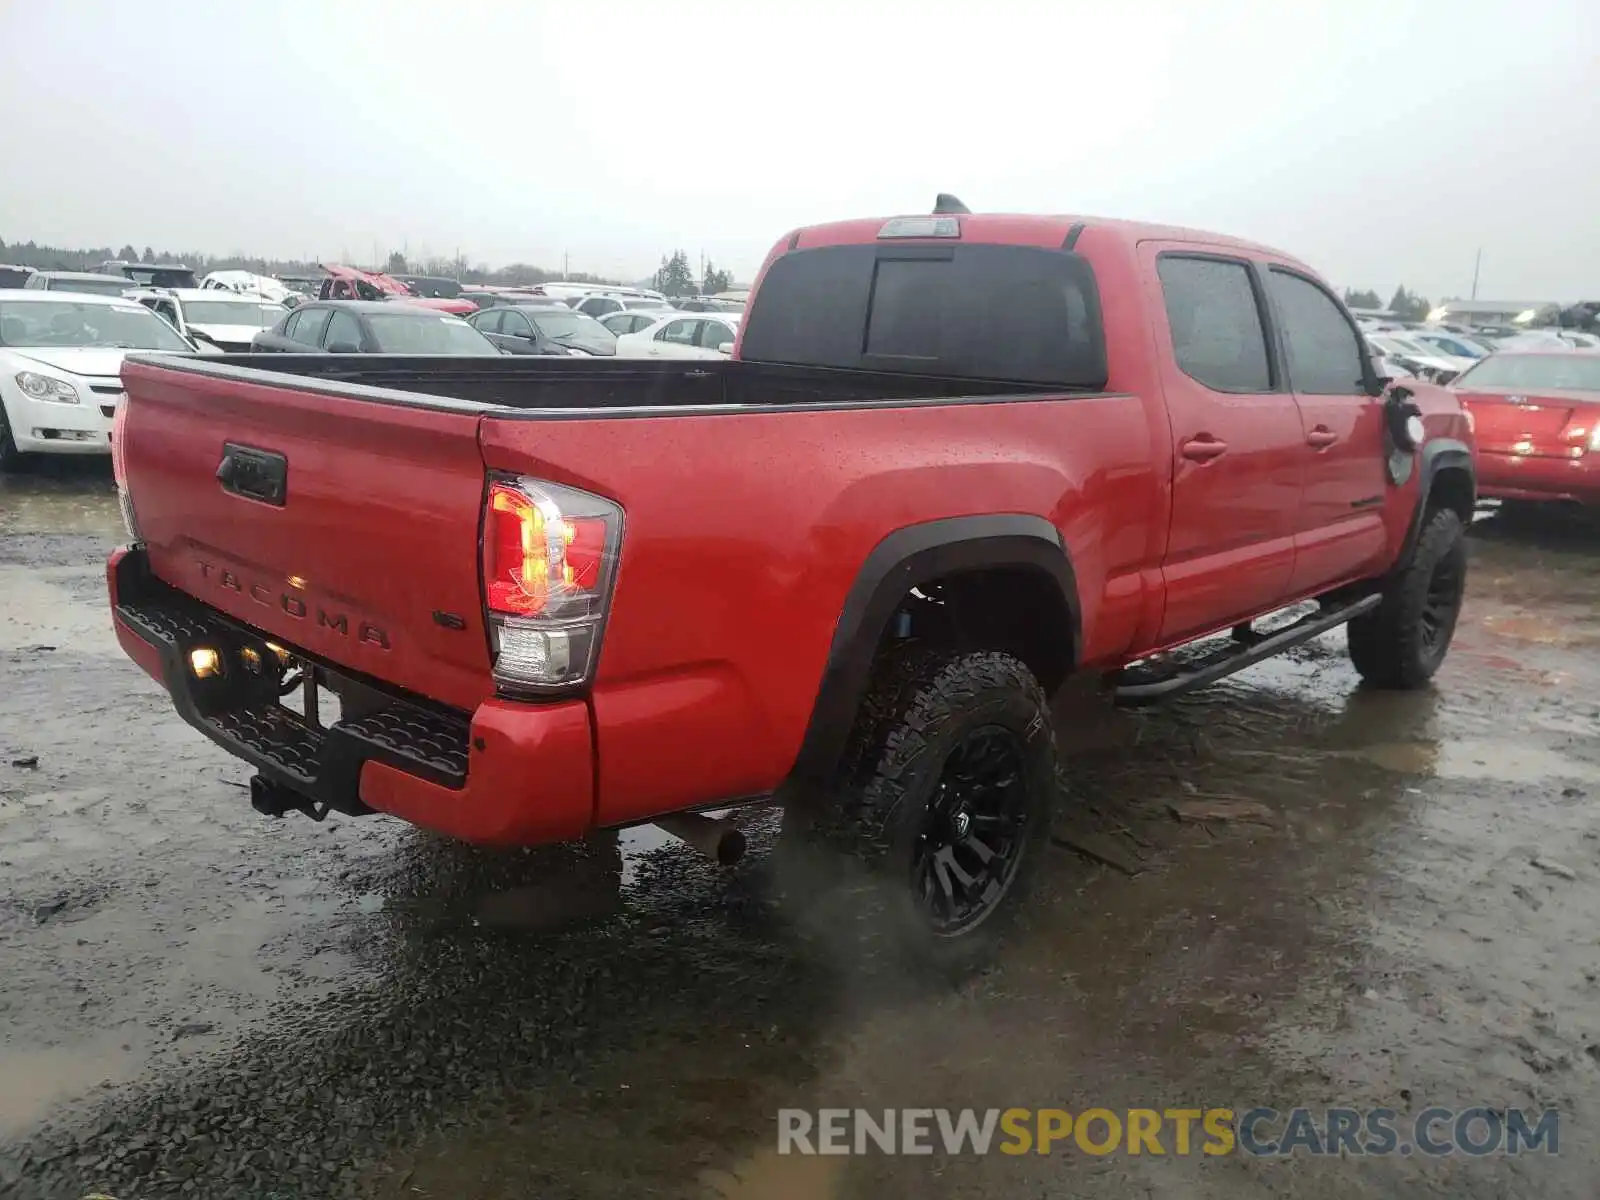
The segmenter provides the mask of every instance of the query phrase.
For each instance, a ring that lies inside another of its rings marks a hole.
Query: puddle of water
[[[94,1042],[55,1047],[9,1046],[0,1049],[0,1137],[17,1135],[39,1122],[56,1103],[78,1096],[103,1082],[114,1083],[130,1078],[141,1064],[145,1055],[128,1050],[116,1038],[103,1038]]]
[[[1600,779],[1600,770],[1541,747],[1496,740],[1462,740],[1445,742],[1396,742],[1375,744],[1358,750],[1338,752],[1340,756],[1358,759],[1398,773],[1434,776],[1443,779],[1485,779],[1511,783],[1527,783],[1550,779]]]
[[[123,528],[108,463],[100,474],[89,468],[60,475],[14,476],[0,478],[0,530],[8,533],[47,532],[54,534],[102,534],[115,536]]]
[[[1566,613],[1546,611],[1537,614],[1525,613],[1491,614],[1483,619],[1482,624],[1489,632],[1508,639],[1550,646],[1571,646],[1595,641],[1596,637],[1592,622],[1582,613]]]
[[[0,565],[0,591],[6,599],[4,620],[0,620],[0,652],[31,650],[46,646],[72,652],[111,655],[119,652],[103,600],[98,607],[78,601],[66,586],[45,578],[34,568]]]
[[[756,1154],[730,1171],[717,1170],[704,1172],[700,1178],[702,1194],[710,1200],[831,1200],[838,1192],[845,1158],[798,1155],[780,1155],[769,1149]]]

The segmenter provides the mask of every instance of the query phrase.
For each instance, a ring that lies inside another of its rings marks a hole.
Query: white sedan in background
[[[741,318],[738,314],[723,314],[671,312],[660,317],[651,324],[635,332],[618,337],[616,355],[622,358],[722,359],[731,354]]]
[[[140,350],[190,354],[196,348],[160,317],[134,300],[58,291],[0,290],[0,470],[15,467],[24,453],[109,454],[111,425],[124,396],[120,372],[125,353]]]
[[[255,335],[276,324],[288,310],[284,305],[219,289],[169,289],[138,289],[128,295],[164,318],[186,337],[203,343],[217,351],[235,353],[249,352]]]

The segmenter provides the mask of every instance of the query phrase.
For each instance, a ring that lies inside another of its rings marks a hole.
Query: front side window
[[[526,317],[521,313],[513,311],[505,311],[502,316],[501,332],[507,335],[530,339],[534,336]]]
[[[294,340],[310,347],[320,347],[322,340],[322,331],[326,328],[332,309],[314,309],[301,312],[298,324],[289,335]]]
[[[359,322],[352,314],[334,309],[323,344],[330,348],[336,345],[348,345],[360,349],[363,341]]]
[[[1274,267],[1269,273],[1270,285],[1285,339],[1294,391],[1312,395],[1364,395],[1364,367],[1357,335],[1334,299],[1320,287],[1305,278]]]
[[[722,322],[713,320],[705,320],[700,323],[701,327],[699,344],[704,348],[715,349],[724,344],[732,343],[735,339],[734,331]]]
[[[686,319],[669,322],[655,335],[655,340],[680,345],[695,345],[696,333],[700,321]]]
[[[1262,393],[1273,389],[1265,332],[1249,268],[1245,262],[1162,254],[1157,263],[1176,361],[1185,375],[1214,390],[1235,393]]]

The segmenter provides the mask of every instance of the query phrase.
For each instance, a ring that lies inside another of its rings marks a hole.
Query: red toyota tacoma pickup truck
[[[1058,778],[1048,697],[1076,671],[1108,676],[1123,702],[1146,703],[1213,680],[1343,623],[1357,671],[1375,686],[1417,688],[1434,675],[1452,636],[1465,579],[1464,529],[1475,495],[1469,425],[1451,392],[1377,378],[1356,325],[1309,268],[1267,247],[1186,230],[1072,217],[973,215],[964,210],[798,228],[766,258],[732,360],[694,363],[514,358],[129,357],[114,456],[131,543],[109,558],[115,631],[127,653],[170,692],[180,716],[256,769],[254,801],[266,813],[383,812],[465,840],[538,844],[774,796],[793,805],[795,835],[862,861],[913,951],[945,964],[981,956],[1019,905],[1048,829]],[[1252,622],[1303,600],[1309,612],[1263,631]],[[1162,655],[1213,634],[1209,650]]]

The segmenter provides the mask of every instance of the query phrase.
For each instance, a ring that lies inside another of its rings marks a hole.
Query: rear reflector
[[[129,541],[137,543],[141,538],[136,515],[127,486],[125,432],[128,407],[126,402],[118,406],[113,417],[110,438],[114,479],[117,492],[120,512]]]
[[[959,219],[952,216],[911,216],[891,219],[882,226],[877,236],[881,239],[904,238],[940,238],[959,239],[961,235]]]

